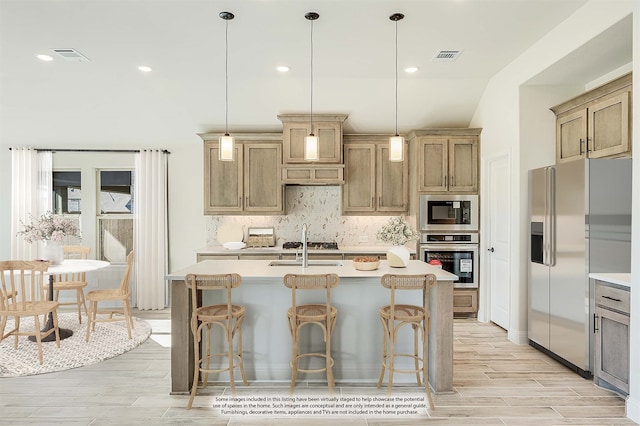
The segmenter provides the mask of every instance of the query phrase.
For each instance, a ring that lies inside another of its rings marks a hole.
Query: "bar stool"
[[[187,409],[191,409],[198,385],[199,372],[204,373],[202,383],[206,388],[209,373],[229,372],[231,391],[235,396],[234,368],[239,367],[244,385],[248,385],[243,365],[242,350],[242,325],[244,318],[245,310],[244,306],[231,303],[231,290],[240,286],[242,279],[237,273],[227,274],[210,275],[204,274],[198,275],[190,274],[185,277],[185,283],[191,291],[192,309],[191,330],[194,336],[194,378],[190,398],[187,405]],[[214,324],[220,326],[224,332],[228,351],[220,353],[211,354],[211,333]],[[201,300],[200,291],[225,290],[226,294],[226,303],[200,306],[197,299]],[[210,368],[210,360],[215,357],[228,357],[228,367],[214,369]],[[206,326],[204,344],[205,352],[202,357],[200,346],[203,330]],[[237,333],[237,354],[233,349],[233,340]]]
[[[388,370],[388,393],[391,394],[394,372],[405,373],[415,373],[418,385],[421,386],[420,372],[422,372],[430,408],[434,409],[428,378],[428,334],[430,326],[429,291],[436,283],[436,278],[435,274],[417,275],[401,275],[385,274],[381,280],[381,285],[391,290],[390,297],[390,304],[380,308],[379,313],[383,328],[383,354],[380,378],[377,387],[381,387],[385,371]],[[394,346],[396,342],[399,329],[405,325],[411,325],[414,331],[414,354],[394,353]],[[422,306],[395,303],[395,290],[423,290]],[[394,366],[395,357],[406,357],[414,359],[414,370],[399,369]],[[422,357],[419,357],[418,330],[422,332]]]
[[[290,331],[293,341],[292,359],[290,364],[292,371],[290,394],[294,391],[298,371],[306,373],[326,372],[329,390],[332,391],[335,385],[332,369],[334,361],[331,355],[331,337],[335,326],[337,315],[337,309],[330,304],[330,290],[338,285],[339,277],[335,274],[304,275],[286,274],[283,279],[285,286],[292,289],[292,304],[287,313]],[[314,352],[299,354],[299,339],[301,327],[308,324],[316,324],[322,329],[325,343],[325,353]],[[296,304],[296,290],[326,290],[326,299],[324,304]],[[298,368],[298,361],[305,357],[321,357],[325,359],[325,367],[316,369],[304,369]]]

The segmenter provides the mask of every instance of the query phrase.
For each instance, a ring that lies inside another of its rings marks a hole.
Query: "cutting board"
[[[222,245],[228,242],[239,242],[243,241],[244,232],[242,226],[238,224],[230,223],[224,223],[218,228],[217,233],[217,238],[218,242]]]

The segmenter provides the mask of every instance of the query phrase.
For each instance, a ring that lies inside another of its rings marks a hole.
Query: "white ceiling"
[[[420,70],[411,76],[400,72],[398,125],[401,132],[420,127],[468,126],[488,79],[584,4],[587,0],[225,0],[221,1],[161,0],[118,1],[114,0],[0,0],[0,144],[21,143],[95,145],[134,143],[192,142],[198,133],[224,130],[224,22],[217,13],[231,10],[237,17],[229,23],[229,131],[279,131],[281,127],[276,114],[310,111],[309,46],[310,25],[303,15],[310,10],[321,14],[314,24],[314,112],[349,113],[344,129],[349,132],[391,133],[394,129],[394,24],[388,17],[396,11],[407,15],[398,25],[399,67],[417,66]],[[587,81],[631,61],[631,19],[606,33],[554,69],[549,70],[535,83],[556,84],[564,79]],[[89,58],[91,62],[67,62],[59,57],[47,64],[34,57],[53,48],[74,48]],[[464,52],[455,62],[434,62],[430,60],[438,49],[458,49]],[[279,74],[274,68],[284,63],[292,68],[288,74]],[[593,65],[585,68],[569,65],[586,58]],[[145,63],[154,70],[146,75],[135,68]]]

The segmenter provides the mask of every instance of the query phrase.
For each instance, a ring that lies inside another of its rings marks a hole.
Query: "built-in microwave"
[[[478,231],[478,212],[479,208],[477,195],[420,195],[419,213],[420,225],[421,231],[459,231],[474,232]]]

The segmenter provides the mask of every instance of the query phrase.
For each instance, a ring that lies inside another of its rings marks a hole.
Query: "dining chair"
[[[87,307],[85,302],[84,289],[87,285],[86,274],[84,271],[79,273],[70,273],[55,275],[53,284],[54,300],[59,302],[60,306],[67,305],[77,305],[79,323],[82,323],[82,318],[81,311],[84,307],[84,313],[88,315]],[[84,246],[72,245],[63,247],[64,259],[87,259],[90,252],[90,247]],[[60,302],[59,297],[61,291],[75,291],[76,301],[68,302]],[[47,283],[43,283],[46,291],[49,287]]]
[[[38,362],[43,365],[42,339],[54,333],[58,347],[60,347],[60,339],[57,312],[58,302],[47,300],[42,285],[45,281],[45,273],[49,266],[49,262],[37,261],[31,261],[10,260],[8,261],[0,261],[0,310],[1,326],[0,341],[10,336],[14,336],[14,349],[18,350],[19,342],[19,336],[34,336],[38,349]],[[20,330],[20,321],[21,317],[34,317],[34,330]],[[53,325],[48,331],[40,331],[45,324],[41,324],[40,315],[46,316],[51,313]],[[13,329],[6,333],[5,332],[8,317],[13,317],[15,321]]]
[[[129,284],[134,258],[134,252],[131,250],[126,259],[126,266],[124,274],[119,287],[114,289],[103,289],[90,291],[86,294],[86,298],[89,302],[89,307],[87,324],[86,341],[88,342],[90,338],[90,333],[95,330],[96,323],[101,322],[125,321],[127,326],[128,334],[129,338],[132,338],[131,331],[134,326],[131,314],[131,310],[129,301],[130,293]],[[98,309],[98,302],[115,302],[113,301],[122,302],[122,308],[115,308],[111,307]],[[98,314],[103,315],[109,315],[106,317],[98,317]]]

